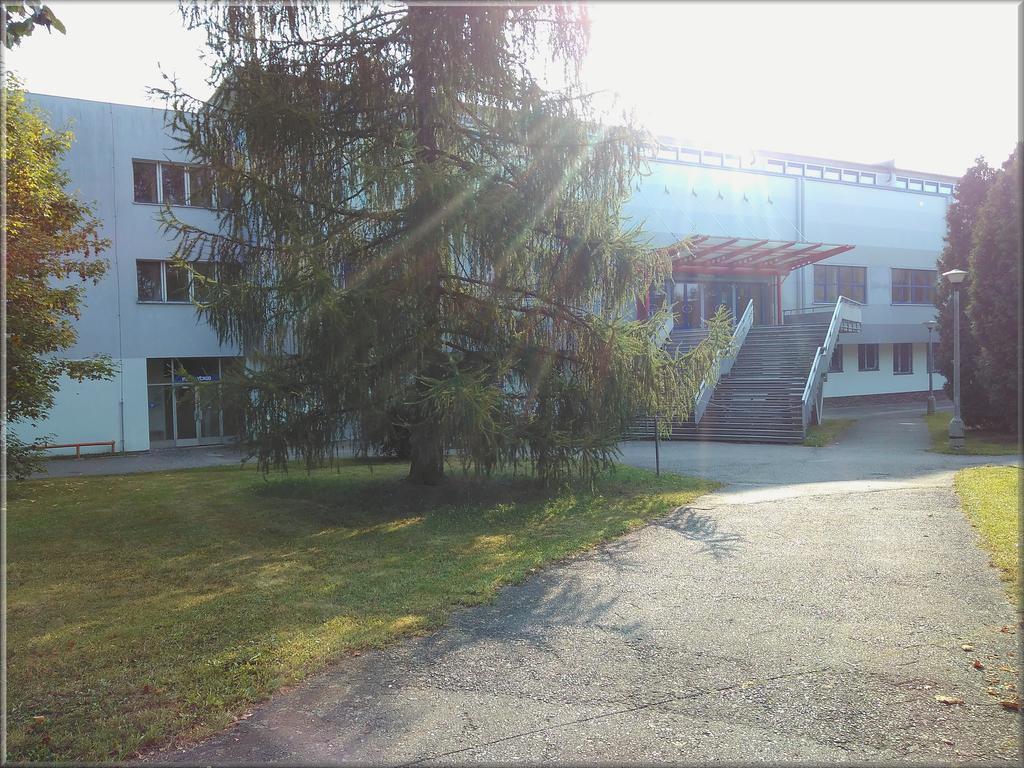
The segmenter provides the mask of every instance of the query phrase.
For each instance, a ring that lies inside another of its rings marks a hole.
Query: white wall
[[[913,343],[913,374],[893,374],[893,344],[879,344],[879,371],[858,371],[858,344],[843,343],[843,372],[829,372],[824,388],[824,397],[842,397],[846,396],[928,391],[927,344]],[[946,380],[938,373],[932,373],[933,389],[938,393]]]
[[[85,442],[116,441],[116,450],[140,451],[149,449],[146,378],[146,363],[144,357],[114,361],[119,371],[112,380],[79,382],[62,376],[49,418],[37,424],[27,423],[10,424],[11,430],[24,440],[31,441],[45,436],[48,442],[57,444]],[[83,453],[109,453],[109,447],[89,447],[81,449]],[[51,455],[74,455],[74,449],[57,449],[50,451]],[[122,392],[124,412],[123,433],[121,416]]]

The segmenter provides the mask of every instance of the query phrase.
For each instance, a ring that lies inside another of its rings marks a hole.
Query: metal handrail
[[[823,367],[833,354],[844,319],[844,313],[857,316],[859,323],[860,309],[864,304],[840,295],[835,305],[824,343],[817,348],[810,372],[801,397],[802,415],[802,423],[805,433],[810,421],[811,407],[815,408],[817,423],[820,423],[823,405]]]
[[[674,317],[672,312],[670,310],[661,328],[659,328],[655,336],[655,341],[657,346],[660,347],[664,344],[671,334],[674,327]]]
[[[735,326],[729,346],[717,353],[716,358],[695,399],[694,420],[695,424],[699,424],[721,377],[729,373],[753,321],[753,301],[751,298],[740,320]]]

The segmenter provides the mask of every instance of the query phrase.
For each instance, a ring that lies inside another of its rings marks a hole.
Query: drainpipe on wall
[[[113,112],[113,104],[108,104],[108,113],[110,118],[111,138],[111,187],[112,201],[113,235],[111,246],[114,266],[117,315],[118,343],[118,374],[120,398],[119,403],[119,416],[120,442],[123,453],[126,449],[125,442],[124,401],[124,370],[122,319],[122,304],[119,262],[117,256],[118,244],[117,221],[117,211],[118,203],[116,179],[116,167],[117,161]]]

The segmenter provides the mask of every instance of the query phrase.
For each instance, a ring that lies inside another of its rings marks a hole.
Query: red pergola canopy
[[[793,241],[763,240],[752,238],[739,238],[698,235],[657,250],[672,257],[674,273],[735,274],[745,274],[783,277],[793,270],[853,249],[854,245],[842,245]]]

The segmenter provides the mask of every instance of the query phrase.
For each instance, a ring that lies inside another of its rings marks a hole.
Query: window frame
[[[218,210],[218,197],[217,190],[212,178],[212,169],[201,164],[155,160],[140,158],[132,158],[132,177],[133,203],[141,205],[165,205],[164,186],[164,166],[182,167],[184,174],[184,203],[169,203],[174,207],[185,207],[206,210]],[[135,199],[135,167],[136,163],[156,166],[156,202]],[[192,169],[206,169],[211,175],[210,193],[210,206],[192,203]]]
[[[880,371],[880,345],[877,343],[869,343],[865,344],[858,344],[858,372],[876,372]],[[873,367],[868,367],[868,353],[869,348],[873,350],[874,358]]]
[[[812,304],[823,305],[835,304],[839,296],[843,294],[839,277],[841,268],[861,270],[863,293],[862,300],[851,296],[846,297],[865,305],[868,303],[867,278],[867,270],[866,266],[829,264],[828,265],[814,264],[812,275]],[[819,300],[817,296],[819,283],[818,276],[818,269],[835,269],[836,280],[829,280],[824,283],[826,289],[824,298]],[[835,292],[834,298],[829,298],[828,290],[834,286]],[[850,283],[851,286],[860,285],[857,283]]]
[[[890,305],[932,306],[935,304],[938,279],[938,270],[890,267]],[[914,276],[919,273],[930,273],[933,282],[927,285],[914,280]],[[910,279],[908,283],[897,283],[896,278],[897,273],[906,273]],[[927,291],[924,301],[914,301],[915,293],[918,289]],[[897,291],[906,291],[908,299],[904,301],[897,298]]]
[[[914,373],[913,368],[913,342],[906,342],[896,343],[895,341],[892,345],[893,375],[911,375]],[[897,354],[897,348],[909,348],[909,355],[908,360],[909,366],[909,370],[898,370],[897,364],[900,360],[900,355]]]
[[[193,305],[197,299],[196,283],[190,270],[186,270],[188,274],[187,299],[168,299],[168,289],[167,270],[176,266],[166,259],[136,259],[137,276],[136,285],[136,300],[138,304],[157,305],[173,305],[182,306]],[[138,268],[139,264],[160,264],[159,292],[160,298],[156,299],[144,299],[138,296]],[[214,264],[214,261],[204,261],[197,264]]]

